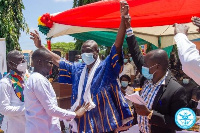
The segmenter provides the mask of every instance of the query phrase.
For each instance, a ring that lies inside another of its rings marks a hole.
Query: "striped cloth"
[[[103,61],[99,65],[96,70],[92,81],[90,90],[91,94],[92,100],[95,103],[96,107],[91,110],[86,112],[83,116],[79,118],[74,118],[77,123],[78,133],[96,133],[109,132],[113,131],[124,124],[124,121],[134,116],[131,109],[126,102],[119,86],[116,79],[123,68],[122,64],[117,61],[119,61],[119,57],[116,51],[115,44],[111,49],[110,55]],[[59,74],[59,82],[62,83],[72,84],[72,95],[71,104],[73,105],[76,101],[78,94],[78,86],[82,71],[86,64],[84,63],[72,63],[68,61],[60,61],[59,68],[60,73]],[[81,97],[80,102],[81,106],[84,102],[83,95],[85,91],[86,85],[88,78],[88,74],[89,76],[88,69],[86,73]],[[127,125],[127,126],[131,124],[131,120]]]
[[[158,89],[159,91],[160,86],[165,84],[165,79],[168,73],[168,71],[165,76],[159,80],[156,84],[153,84],[152,80],[147,80],[143,86],[143,87],[142,91],[141,96],[144,100],[146,103],[147,108],[150,110],[152,110],[152,106],[156,95],[157,95]],[[139,130],[143,133],[151,133],[149,122],[148,118],[146,117],[148,116],[144,116],[138,115],[137,117],[139,128]]]

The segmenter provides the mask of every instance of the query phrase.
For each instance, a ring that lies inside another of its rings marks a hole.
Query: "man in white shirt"
[[[177,45],[178,50],[179,58],[181,62],[183,71],[190,77],[199,85],[200,85],[200,59],[199,50],[197,49],[195,44],[188,40],[187,35],[187,34],[189,27],[185,25],[179,24],[175,24],[175,36],[174,38]],[[196,17],[195,17],[191,19],[193,20],[193,22],[196,26],[200,27],[200,18]]]
[[[0,113],[4,116],[2,126],[2,130],[4,130],[4,133],[24,133],[25,131],[25,116],[24,97],[24,83],[28,76],[25,73],[27,67],[27,63],[24,58],[23,54],[20,51],[14,50],[10,52],[9,52],[7,56],[8,65],[10,69],[10,71],[4,78],[0,80]]]
[[[49,52],[44,49],[38,49],[33,53],[32,57],[34,69],[34,71],[30,77],[27,82],[25,92],[24,90],[25,96],[25,104],[26,110],[25,114],[26,118],[26,125],[25,132],[28,133],[60,133],[61,131],[59,119],[64,120],[70,121],[76,117],[77,118],[81,117],[87,110],[89,106],[89,104],[84,105],[76,111],[74,112],[68,111],[64,109],[59,108],[57,102],[56,95],[51,84],[46,77],[49,73],[52,68],[53,64],[52,58],[49,53]]]
[[[135,72],[133,66],[129,63],[129,59],[128,55],[125,55],[124,58],[124,63],[123,70],[119,75],[120,78],[122,75],[128,75],[131,79],[131,83],[133,83],[135,75]]]

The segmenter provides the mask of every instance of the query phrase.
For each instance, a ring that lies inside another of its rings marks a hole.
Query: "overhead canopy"
[[[111,47],[115,41],[117,32],[103,31],[92,31],[88,32],[80,33],[72,34],[69,35],[83,41],[90,40],[94,40],[96,41],[98,45],[102,45],[106,46]],[[152,49],[158,49],[158,47],[138,37],[136,37],[136,39],[139,45],[142,45],[147,44],[152,46]],[[169,58],[170,56],[170,54],[173,48],[172,44],[171,46],[169,46],[162,49],[165,50],[167,53]],[[124,48],[127,48],[127,44],[126,40],[124,40],[123,45]]]
[[[72,34],[69,35],[83,41],[90,40],[94,40],[98,43],[97,44],[111,47],[115,41],[116,37],[117,32],[116,34],[116,32],[102,31],[92,31],[88,32],[80,33]],[[136,38],[138,42],[141,46],[143,44],[147,44],[150,43],[146,41],[137,37],[138,38]],[[125,47],[127,47],[127,43],[125,39],[123,45]]]
[[[170,25],[176,23],[186,23],[191,21],[191,16],[200,16],[200,0],[127,0],[128,4],[129,4],[130,8],[129,14],[131,15],[132,19],[131,23],[132,27],[146,27],[155,26]],[[106,1],[102,1],[90,4],[69,10],[59,13],[51,17],[51,20],[56,23],[68,25],[87,27],[104,28],[118,28],[120,23],[120,5],[118,0],[108,0]]]
[[[200,16],[200,0],[126,0],[129,4],[130,8],[131,22],[132,27],[134,27],[134,31],[135,35],[153,44],[158,47],[159,45],[159,40],[161,43],[161,47],[163,48],[168,46],[174,44],[173,38],[174,30],[171,24],[178,23],[187,23],[191,22],[191,16]],[[50,15],[51,14],[45,14],[39,18],[39,27],[41,31],[49,37],[55,37],[68,34],[73,34],[94,31],[112,31],[117,32],[120,22],[120,4],[118,0],[106,1],[102,1],[71,9],[63,12]],[[196,27],[192,24],[188,24],[190,25],[189,38],[191,39],[200,38],[199,34],[197,34]]]

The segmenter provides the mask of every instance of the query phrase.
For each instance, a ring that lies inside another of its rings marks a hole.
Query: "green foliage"
[[[75,50],[76,45],[75,44],[74,42],[68,42],[70,43],[62,42],[56,42],[58,43],[53,43],[51,44],[51,48],[52,52],[54,50],[60,51],[62,55],[62,57],[65,57],[65,54],[69,52],[71,50]],[[45,48],[47,45],[48,44],[45,44]]]
[[[76,7],[84,5],[95,2],[100,1],[98,0],[74,0],[73,7],[73,8]]]
[[[76,39],[78,40],[75,42],[75,50],[81,51],[82,44],[85,42],[81,40]]]
[[[20,31],[24,31],[28,32],[28,26],[25,22],[24,16],[23,15],[22,10],[25,9],[23,4],[22,0],[0,0],[0,38],[6,38],[6,44],[7,52],[12,51],[10,50],[16,49],[20,50],[21,49],[18,41],[20,36]]]

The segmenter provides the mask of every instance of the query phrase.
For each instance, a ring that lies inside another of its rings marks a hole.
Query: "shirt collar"
[[[168,74],[168,70],[165,75],[155,84],[154,83],[155,86],[160,85],[165,85],[165,80]],[[148,84],[149,83],[153,84],[153,81],[152,80],[148,80]]]

